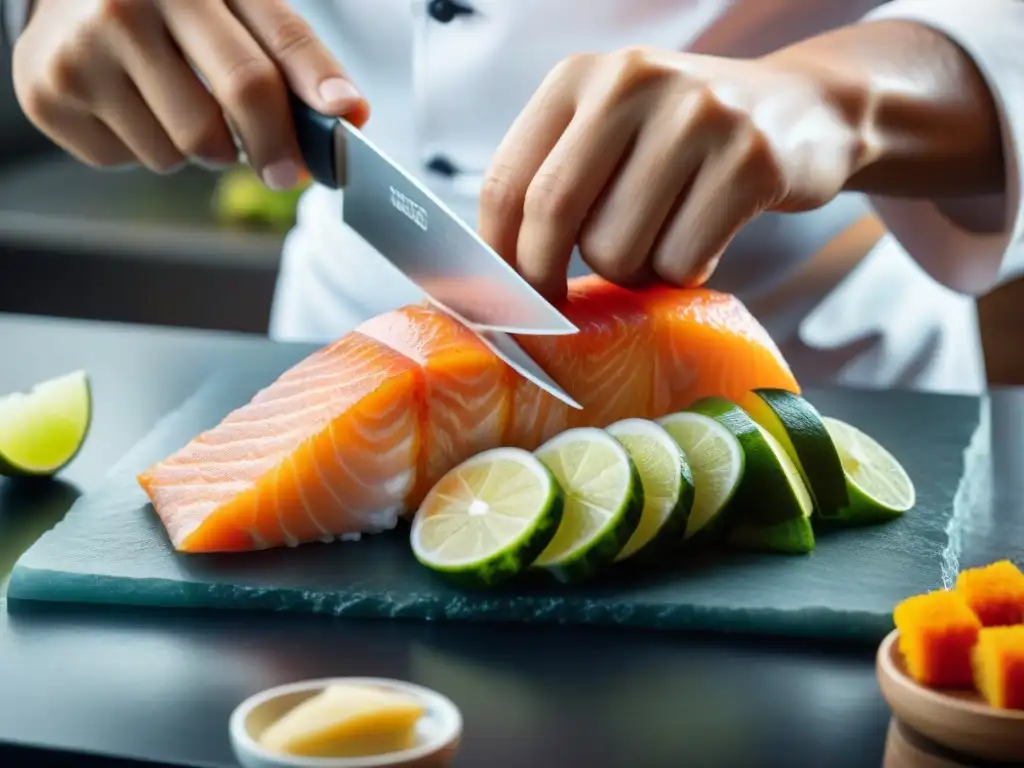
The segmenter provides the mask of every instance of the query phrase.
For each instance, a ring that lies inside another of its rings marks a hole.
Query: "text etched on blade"
[[[392,186],[389,186],[391,203],[394,208],[402,213],[422,230],[427,232],[428,226],[428,216],[427,211]]]

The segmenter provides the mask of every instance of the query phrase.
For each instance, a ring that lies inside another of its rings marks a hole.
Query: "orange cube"
[[[1024,622],[1024,575],[1010,560],[1002,560],[983,567],[965,570],[958,575],[955,589],[962,595],[985,627],[1018,624]]]
[[[974,679],[971,661],[971,652],[981,628],[981,622],[960,594],[953,591],[939,590],[910,597],[899,603],[894,610],[894,622],[899,632],[899,646],[905,660],[907,669],[912,678],[922,685],[939,688],[972,687]]]
[[[1024,709],[1024,625],[983,628],[980,632],[972,656],[976,687],[992,707],[1012,709]]]

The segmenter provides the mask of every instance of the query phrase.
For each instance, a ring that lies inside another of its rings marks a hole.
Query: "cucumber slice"
[[[644,504],[642,483],[635,465],[623,445],[604,430],[595,428],[575,428],[562,433],[538,448],[535,454],[553,473],[565,495],[564,513],[556,534],[548,546],[534,561],[533,566],[547,571],[564,583],[578,582],[595,576],[618,556],[639,526]]]
[[[727,512],[730,518],[729,542],[739,547],[798,554],[810,552],[814,546],[814,537],[810,519],[814,509],[811,497],[796,466],[780,443],[738,406],[720,396],[701,399],[690,408],[694,411],[713,418],[727,428],[739,441],[744,453],[745,468],[739,487],[730,503],[736,510]]]
[[[421,564],[442,575],[467,586],[492,586],[505,582],[525,570],[552,540],[562,518],[563,494],[552,473],[532,453],[514,448],[497,448],[477,454],[446,473],[427,494],[414,517],[410,534],[412,551]]]
[[[752,418],[779,442],[796,465],[814,501],[817,513],[823,518],[834,518],[849,502],[846,479],[838,452],[820,414],[815,407],[799,395],[781,389],[758,389],[747,394],[739,404]]]
[[[623,560],[643,552],[645,556],[658,551],[668,544],[675,544],[684,534],[694,498],[694,480],[688,463],[680,447],[663,427],[646,419],[632,418],[617,422],[607,427],[606,431],[622,443],[636,466],[642,483],[644,504],[639,525],[615,560]]]

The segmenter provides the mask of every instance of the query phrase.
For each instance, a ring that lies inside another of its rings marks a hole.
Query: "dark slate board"
[[[968,450],[979,423],[981,403],[978,398],[897,392],[811,391],[806,396],[825,413],[850,421],[880,439],[905,465],[917,484],[918,506],[894,524],[820,535],[817,550],[805,557],[713,552],[661,572],[621,577],[580,587],[527,582],[489,593],[459,591],[442,583],[413,560],[404,528],[352,543],[320,544],[240,555],[176,555],[134,478],[137,472],[173,451],[244,402],[293,361],[280,357],[264,361],[262,369],[229,371],[211,378],[192,398],[168,416],[118,464],[97,490],[79,499],[63,521],[41,538],[16,564],[8,591],[10,608],[43,602],[314,612],[340,616],[470,621],[506,621],[620,625],[671,630],[701,629],[875,641],[890,630],[893,604],[911,594],[941,586],[957,553],[947,549],[949,527],[964,475],[977,450]]]

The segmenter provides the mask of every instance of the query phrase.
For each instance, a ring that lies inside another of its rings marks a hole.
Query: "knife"
[[[433,193],[374,146],[361,131],[344,119],[321,114],[290,92],[290,104],[300,151],[311,177],[329,188],[344,189],[340,218],[382,256],[428,295],[430,301],[466,325],[496,354],[520,374],[574,409],[583,407],[540,367],[509,334],[532,335],[567,335],[579,330],[544,298]]]

